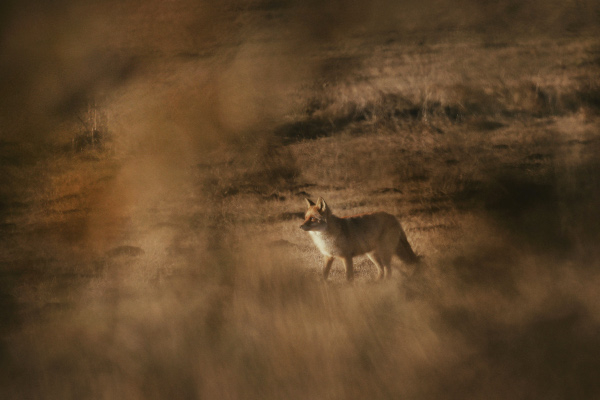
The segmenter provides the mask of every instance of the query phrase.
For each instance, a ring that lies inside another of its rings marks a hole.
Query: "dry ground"
[[[5,399],[29,398],[382,399],[592,399],[600,396],[600,303],[596,289],[600,283],[598,209],[600,202],[600,43],[594,34],[571,27],[587,21],[586,13],[564,14],[562,34],[550,35],[482,29],[497,19],[474,17],[449,30],[455,15],[439,16],[439,27],[411,19],[419,7],[410,6],[405,31],[367,27],[342,35],[359,22],[362,9],[348,11],[328,32],[306,30],[301,21],[309,14],[287,19],[287,2],[257,2],[228,7],[150,2],[141,9],[126,1],[100,30],[113,35],[98,45],[113,61],[84,73],[89,54],[79,47],[92,39],[73,40],[96,20],[96,13],[70,5],[70,20],[87,22],[56,30],[69,52],[13,49],[31,38],[13,26],[1,49],[18,60],[0,65],[3,72],[16,70],[20,60],[41,60],[50,53],[43,77],[37,67],[19,76],[24,94],[7,86],[3,92],[16,95],[1,115],[6,127],[0,147],[2,181],[0,191],[0,392]],[[329,282],[320,280],[321,257],[300,226],[305,197],[324,196],[338,216],[385,209],[399,217],[422,264],[406,268],[396,259],[392,280],[374,283],[376,269],[366,258],[356,259],[356,282],[344,283],[341,265],[335,263]],[[86,129],[93,97],[102,129],[110,134],[102,151],[89,146],[74,152],[71,139]],[[65,80],[52,66],[69,61],[71,78]],[[484,15],[508,12],[490,5],[479,10]],[[227,29],[205,23],[216,20]],[[28,22],[35,12],[20,15]]]

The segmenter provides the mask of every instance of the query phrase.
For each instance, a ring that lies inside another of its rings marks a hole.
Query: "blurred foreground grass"
[[[59,112],[41,121],[33,110],[23,127],[41,126],[48,131],[0,141],[0,389],[2,398],[315,398],[504,399],[509,398],[594,399],[600,392],[595,374],[600,366],[597,211],[600,198],[599,45],[594,35],[501,35],[480,27],[491,21],[473,14],[465,20],[467,34],[445,29],[456,17],[413,22],[422,28],[339,36],[345,25],[338,21],[321,43],[312,37],[308,47],[296,43],[271,41],[269,31],[257,29],[249,40],[239,41],[245,26],[267,21],[276,26],[287,5],[248,3],[237,19],[205,5],[187,14],[180,4],[169,10],[187,21],[183,30],[172,27],[141,40],[148,28],[143,15],[156,16],[163,6],[153,3],[143,12],[120,16],[131,23],[114,32],[120,50],[132,51],[144,60],[143,67],[127,79],[119,67],[108,70],[124,82],[87,87],[83,79],[36,100],[16,98],[16,104],[60,103]],[[338,216],[382,209],[399,216],[423,264],[412,270],[397,263],[392,280],[374,284],[375,267],[357,258],[357,282],[345,284],[340,265],[335,264],[330,283],[319,281],[320,255],[298,226],[305,197],[324,196]],[[68,147],[78,124],[76,102],[79,90],[97,95],[114,139],[109,151],[85,150],[76,154]],[[184,35],[199,9],[216,13],[230,34],[215,39],[220,31],[200,28]],[[478,13],[504,16],[494,23],[511,21],[503,3],[479,7]],[[556,21],[562,32],[589,16],[572,11]],[[195,35],[214,39],[214,47],[197,49],[197,42],[174,40]],[[523,18],[532,5],[512,10]],[[165,19],[152,20],[164,29]]]

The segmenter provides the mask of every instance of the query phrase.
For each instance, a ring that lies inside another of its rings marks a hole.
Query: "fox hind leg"
[[[387,279],[391,278],[392,273],[391,264],[391,256],[384,265],[386,273],[385,272],[385,276]]]
[[[390,279],[392,274],[391,263],[392,256],[389,252],[385,252],[381,254],[380,253],[380,258],[384,267],[385,271],[385,277],[389,279],[389,277]]]
[[[371,252],[373,253],[368,253],[367,255],[371,261],[375,264],[378,270],[377,280],[378,280],[382,279],[385,275],[385,265],[379,254],[375,252]]]

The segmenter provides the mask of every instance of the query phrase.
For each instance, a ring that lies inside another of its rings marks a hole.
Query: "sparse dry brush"
[[[542,15],[566,36],[536,33],[547,25],[532,17],[538,2],[448,5],[441,0],[427,10],[405,1],[395,26],[369,7],[354,5],[335,19],[330,4],[249,1],[220,3],[150,2],[139,10],[130,3],[120,4],[118,18],[100,6],[98,19],[108,25],[104,46],[135,56],[117,65],[142,64],[131,77],[119,68],[93,69],[66,83],[51,74],[41,79],[37,67],[22,75],[22,87],[55,88],[51,96],[37,98],[27,92],[14,97],[15,104],[31,112],[30,119],[10,119],[0,110],[2,121],[17,121],[26,138],[0,140],[0,395],[4,399],[41,398],[414,399],[595,399],[600,393],[596,372],[600,369],[600,321],[597,208],[600,200],[599,55],[591,2],[559,6],[560,16],[544,7]],[[406,267],[395,261],[392,280],[375,284],[376,269],[365,259],[356,259],[356,283],[345,284],[341,265],[334,265],[329,283],[320,281],[321,255],[299,226],[306,197],[324,196],[337,216],[385,209],[399,218],[415,251],[424,257],[420,267]],[[103,94],[106,126],[115,139],[111,152],[67,150],[82,109],[69,100]],[[64,54],[80,54],[63,31]],[[81,61],[48,51],[54,58],[76,67]],[[331,23],[315,28],[303,22],[306,17]],[[383,1],[379,7],[396,16],[397,5]],[[46,51],[23,55],[23,60],[40,61]],[[36,112],[63,105],[59,114]],[[17,68],[0,64],[0,73]],[[49,136],[40,141],[40,125]],[[15,53],[0,46],[0,55]]]

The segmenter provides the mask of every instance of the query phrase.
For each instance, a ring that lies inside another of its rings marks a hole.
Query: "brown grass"
[[[150,2],[139,10],[133,2],[106,9],[101,2],[86,6],[62,5],[14,15],[0,54],[13,55],[0,71],[15,71],[24,59],[36,67],[24,70],[18,82],[24,92],[2,89],[15,102],[0,113],[9,133],[0,142],[0,303],[0,392],[3,398],[240,398],[593,399],[600,393],[595,373],[600,368],[597,205],[600,200],[598,114],[598,42],[587,12],[562,5],[560,16],[534,2],[518,6],[509,1],[474,8],[450,6],[441,0],[427,10],[407,2],[401,12],[383,0],[378,7],[351,7],[335,18],[336,4],[248,1],[220,5]],[[321,255],[299,226],[305,198],[323,196],[338,216],[382,209],[398,216],[423,264],[414,269],[396,262],[392,280],[375,283],[376,268],[365,258],[356,258],[356,283],[346,284],[341,265],[334,264],[329,283],[320,281]],[[91,97],[97,100],[114,141],[107,152],[91,148],[75,154],[67,146],[78,131],[77,117]],[[34,40],[19,24],[52,10],[84,25],[102,22],[105,41],[81,34],[81,25],[54,27],[52,16],[41,18],[37,28],[54,41],[54,48],[18,52],[14,46]],[[102,66],[87,58],[86,45],[109,52],[121,62]],[[55,72],[67,64],[77,73],[64,82]],[[331,20],[331,25],[314,28],[306,20]],[[550,23],[558,33],[540,35]]]

